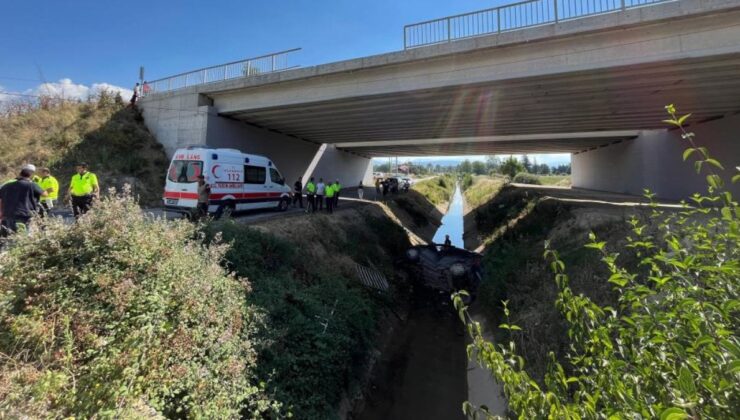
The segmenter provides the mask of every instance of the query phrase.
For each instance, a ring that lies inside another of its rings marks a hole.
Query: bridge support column
[[[683,151],[689,147],[688,142],[681,138],[679,130],[654,130],[644,132],[634,139],[579,153],[572,156],[572,179],[573,187],[586,189],[642,195],[645,188],[656,194],[659,198],[671,200],[687,199],[694,193],[706,193],[707,187],[705,176],[696,174],[693,162],[696,154],[684,163],[682,157]],[[702,123],[694,123],[686,129],[696,134],[695,141],[698,146],[706,147],[711,155],[717,158],[725,167],[725,171],[719,171],[729,189],[735,198],[740,197],[740,184],[732,185],[730,177],[735,173],[735,167],[740,165],[740,114]]]
[[[332,145],[324,144],[318,151],[312,163],[308,168],[304,176],[304,181],[312,176],[316,178],[316,182],[320,177],[327,181],[333,181],[338,179],[343,186],[348,187],[356,187],[361,180],[366,187],[372,185],[372,159],[339,149]]]

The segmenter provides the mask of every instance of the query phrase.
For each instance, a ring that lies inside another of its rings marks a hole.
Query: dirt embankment
[[[20,167],[26,163],[32,163],[39,167],[48,166],[60,183],[60,191],[65,192],[77,162],[89,163],[90,170],[96,174],[104,191],[111,187],[121,188],[125,184],[129,184],[143,206],[159,205],[168,161],[163,148],[146,128],[139,113],[117,101],[111,96],[101,96],[90,102],[61,102],[17,115],[0,117],[0,183],[17,175]]]

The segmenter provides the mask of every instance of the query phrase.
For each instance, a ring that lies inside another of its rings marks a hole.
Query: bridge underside
[[[656,64],[638,65],[487,83],[304,103],[294,105],[220,113],[224,116],[318,143],[329,143],[365,156],[400,156],[517,153],[576,153],[638,136],[634,130],[665,129],[665,105],[672,102],[681,110],[693,113],[692,121],[704,121],[740,111],[740,53],[704,58],[692,58]]]
[[[270,156],[291,179],[301,174],[341,178],[351,185],[369,176],[370,157],[395,156],[537,153],[573,153],[573,186],[637,194],[646,186],[665,198],[680,198],[703,189],[703,178],[695,176],[692,166],[681,161],[683,143],[676,131],[666,131],[664,105],[673,104],[683,113],[692,113],[691,130],[699,131],[700,142],[731,169],[740,164],[740,145],[735,134],[740,131],[740,0],[681,0],[652,6],[375,56],[257,76],[215,82],[146,97],[141,103],[147,124],[169,151],[190,144],[231,147]]]

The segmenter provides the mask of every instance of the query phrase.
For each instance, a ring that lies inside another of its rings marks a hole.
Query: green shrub
[[[565,264],[557,252],[545,245],[545,257],[551,265],[558,293],[555,305],[568,324],[568,356],[560,361],[551,352],[549,368],[541,387],[524,370],[525,360],[519,356],[515,339],[504,345],[487,342],[474,321],[470,320],[459,296],[454,299],[462,319],[471,323],[469,331],[473,341],[469,352],[502,383],[507,396],[509,409],[520,418],[644,418],[678,419],[689,418],[735,419],[740,411],[740,392],[738,386],[740,371],[740,292],[738,281],[740,277],[740,209],[717,174],[721,164],[693,142],[693,134],[685,131],[682,124],[688,116],[677,118],[674,107],[669,105],[670,120],[691,144],[683,157],[697,156],[697,172],[705,171],[709,186],[707,196],[694,195],[680,212],[666,212],[654,207],[648,224],[633,217],[630,222],[632,233],[627,239],[627,247],[639,261],[639,268],[626,268],[618,254],[592,234],[587,248],[597,251],[608,273],[603,280],[614,286],[619,301],[615,307],[601,306],[571,289]],[[488,415],[486,408],[476,409],[466,402],[464,411]],[[519,327],[506,322],[500,327],[516,336]],[[733,182],[740,180],[740,174],[734,174]]]
[[[263,396],[252,378],[256,352],[255,330],[261,321],[258,311],[246,303],[250,285],[246,280],[227,274],[219,264],[227,248],[222,245],[205,246],[191,240],[197,234],[193,225],[155,220],[143,215],[130,196],[105,198],[77,223],[71,225],[52,219],[32,236],[17,236],[13,245],[0,258],[0,417],[18,418],[109,417],[125,418],[154,416],[204,418],[259,417],[261,411],[277,407]]]
[[[526,173],[528,172],[520,172],[515,175],[512,182],[517,183],[524,184],[541,185],[542,183],[537,175]]]
[[[462,190],[463,191],[467,191],[473,184],[474,179],[472,175],[468,173],[467,173],[463,175],[460,185]]]
[[[501,174],[508,176],[509,178],[513,178],[516,174],[522,172],[526,172],[526,169],[522,163],[516,158],[512,156],[504,160],[501,165],[499,171],[500,169]]]

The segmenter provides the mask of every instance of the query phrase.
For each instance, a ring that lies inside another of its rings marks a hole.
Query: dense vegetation
[[[122,418],[149,417],[159,414],[169,417],[208,418],[258,417],[277,408],[260,390],[254,374],[257,340],[254,333],[262,318],[260,311],[246,302],[250,287],[246,279],[230,275],[218,265],[227,249],[221,245],[202,245],[192,241],[197,232],[193,225],[146,218],[131,197],[103,199],[81,222],[69,226],[53,218],[32,236],[18,235],[9,250],[0,254],[0,417],[17,418],[117,417]]]
[[[541,185],[542,183],[536,175],[530,174],[526,172],[520,172],[513,177],[512,182],[517,183],[524,184]]]
[[[690,144],[683,159],[695,156],[697,172],[706,174],[708,193],[704,196],[694,195],[691,207],[686,203],[681,211],[666,212],[655,205],[647,221],[633,216],[629,223],[630,233],[622,239],[626,252],[619,253],[620,243],[601,232],[591,233],[586,248],[600,256],[601,269],[594,271],[601,284],[612,287],[614,305],[600,302],[579,292],[570,273],[578,274],[573,261],[554,250],[557,244],[545,243],[545,257],[554,276],[555,305],[567,333],[567,343],[559,353],[550,350],[543,379],[538,384],[527,369],[532,359],[522,357],[521,335],[538,333],[505,319],[501,327],[512,336],[508,343],[496,345],[484,339],[476,322],[470,320],[460,298],[454,299],[462,319],[470,323],[471,349],[479,363],[488,368],[503,385],[512,414],[521,418],[652,418],[671,419],[694,418],[733,419],[740,410],[740,337],[740,292],[737,281],[740,275],[740,210],[718,174],[724,167],[704,149],[695,144],[693,134],[683,130],[683,123],[688,116],[678,117],[669,105],[670,123],[678,127]],[[485,407],[476,409],[466,404],[465,411],[488,415]],[[734,172],[732,182],[740,181],[740,174]],[[504,302],[504,316],[512,314]]]
[[[348,210],[330,217],[325,215],[270,221],[270,227],[260,230],[228,221],[201,227],[184,222],[169,222],[145,216],[131,197],[107,197],[76,225],[50,218],[34,236],[18,235],[0,256],[0,418],[120,417],[141,418],[159,415],[170,418],[287,418],[326,419],[336,417],[340,399],[355,388],[375,343],[376,326],[397,293],[384,294],[363,287],[354,276],[354,261],[383,271],[393,288],[404,287],[394,275],[393,260],[409,246],[405,232],[375,207]]]
[[[126,183],[131,185],[134,193],[144,205],[159,204],[168,162],[162,147],[147,130],[136,110],[125,107],[120,97],[104,91],[85,102],[54,100],[47,99],[36,106],[30,106],[23,112],[0,117],[0,182],[16,176],[23,163],[32,163],[38,166],[48,166],[60,182],[60,188],[65,192],[76,163],[82,161],[89,163],[91,171],[96,173],[104,190],[110,187],[120,188]]]

